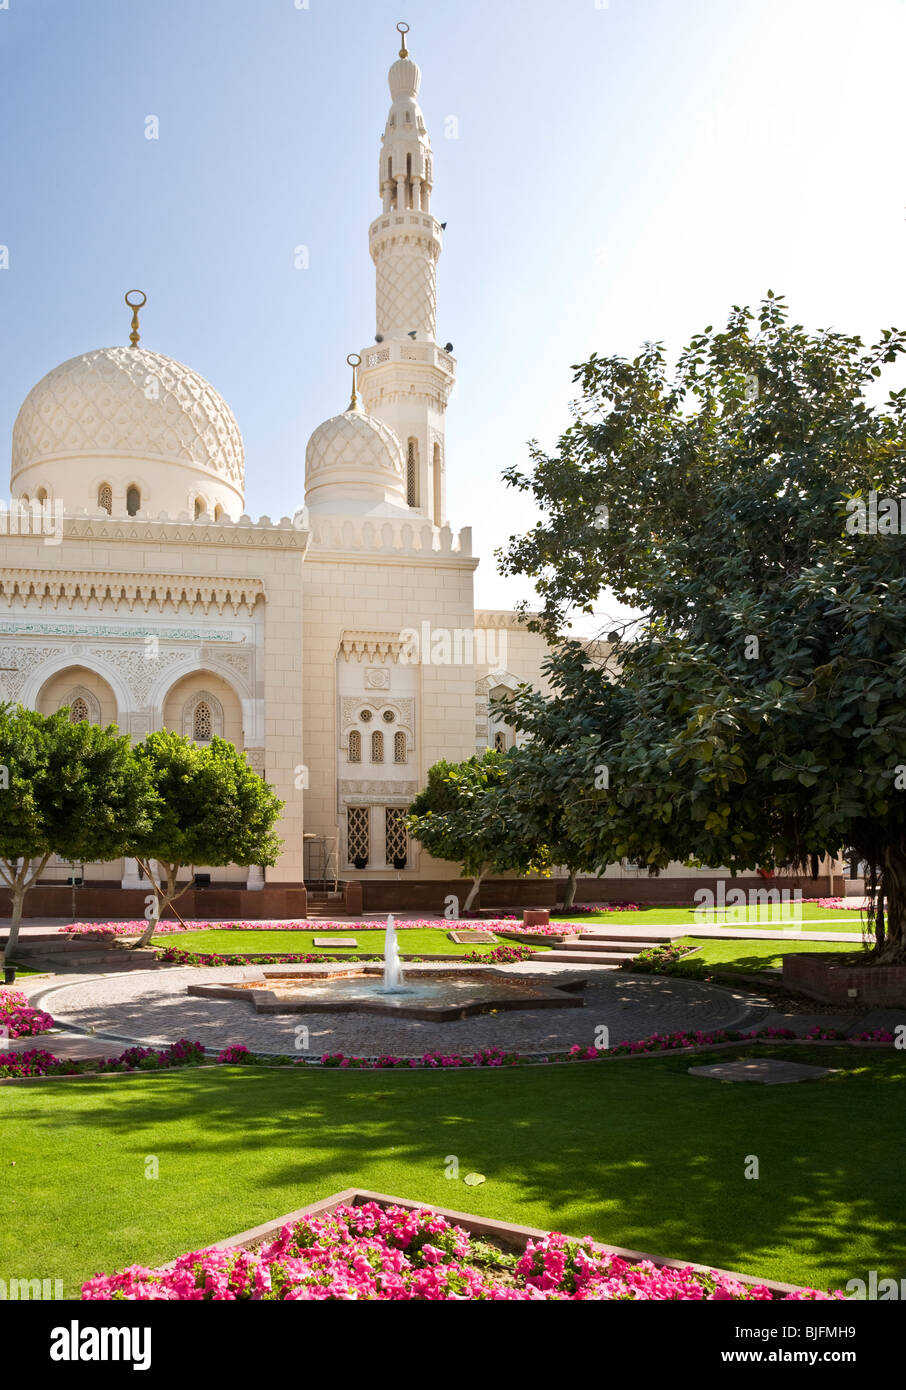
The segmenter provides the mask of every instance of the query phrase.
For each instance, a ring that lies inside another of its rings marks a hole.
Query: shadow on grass
[[[90,1273],[138,1261],[154,1264],[274,1217],[347,1186],[358,1186],[670,1256],[821,1287],[836,1287],[872,1268],[895,1275],[906,1236],[906,1180],[900,1160],[904,1127],[890,1090],[906,1076],[901,1056],[860,1053],[856,1067],[818,1082],[784,1086],[720,1083],[686,1075],[691,1059],[668,1057],[527,1070],[420,1072],[267,1071],[234,1068],[9,1090],[4,1146],[17,1164],[6,1191],[18,1214],[4,1262],[12,1273],[26,1256],[78,1282]],[[477,1169],[488,1181],[466,1188],[461,1178]],[[144,1176],[148,1157],[158,1159],[159,1178]],[[456,1157],[459,1180],[443,1176]],[[745,1177],[755,1158],[760,1176]]]

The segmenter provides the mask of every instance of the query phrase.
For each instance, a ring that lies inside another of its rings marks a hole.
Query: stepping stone
[[[458,944],[494,944],[496,939],[490,931],[479,929],[466,929],[448,932],[449,939]]]
[[[314,947],[347,948],[357,948],[358,944],[357,939],[350,937],[328,936],[314,936],[313,941]]]
[[[732,1061],[708,1066],[688,1068],[689,1074],[724,1081],[750,1081],[765,1084],[778,1084],[798,1082],[831,1074],[831,1069],[793,1062],[764,1058],[751,1058]]]

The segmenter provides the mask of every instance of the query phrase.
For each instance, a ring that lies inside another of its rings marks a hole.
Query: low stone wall
[[[906,966],[880,966],[848,964],[839,964],[839,957],[832,955],[798,953],[784,956],[783,983],[792,989],[823,1002],[846,1005],[856,1003],[892,1007],[906,1006]]]
[[[180,918],[196,920],[217,919],[236,920],[304,919],[306,915],[307,892],[303,886],[266,885],[261,891],[250,891],[238,886],[214,886],[203,889],[190,888],[178,898],[175,906]],[[152,890],[128,890],[115,885],[87,885],[75,889],[75,907],[77,918],[84,921],[139,920],[144,917],[147,893]],[[72,889],[67,885],[39,885],[26,893],[23,916],[70,919],[72,912]],[[0,894],[0,917],[9,917],[11,908],[9,891],[3,890]],[[163,913],[164,920],[176,920],[174,912]]]

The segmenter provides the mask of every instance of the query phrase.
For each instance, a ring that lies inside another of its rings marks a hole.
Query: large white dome
[[[110,488],[113,514],[125,513],[128,489],[138,490],[142,516],[204,511],[238,517],[244,509],[244,451],[238,423],[224,400],[204,378],[184,364],[141,347],[116,346],[81,354],[53,369],[27,394],[13,429],[11,480],[13,495],[37,496],[41,489],[63,501],[67,511],[96,510],[100,490]]]
[[[312,433],[306,449],[306,506],[345,512],[366,512],[385,507],[391,511],[406,506],[405,469],[402,446],[395,432],[382,421],[355,407],[325,421]]]

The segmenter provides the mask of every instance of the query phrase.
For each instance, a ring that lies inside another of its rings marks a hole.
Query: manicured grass
[[[383,954],[385,934],[383,929],[371,931],[325,932],[313,927],[312,931],[219,931],[215,929],[159,936],[153,941],[156,946],[171,946],[192,951],[237,954],[246,952],[301,953],[316,951],[328,954],[344,953],[340,947],[314,946],[314,936],[331,938],[352,937],[358,942],[358,949],[349,955]],[[464,955],[469,952],[491,950],[493,945],[458,944],[452,941],[445,930],[414,928],[398,932],[399,949],[405,955],[434,954]],[[495,943],[515,945],[496,937]]]
[[[860,950],[858,943],[851,943],[791,941],[788,946],[777,940],[740,939],[727,941],[689,937],[679,939],[681,943],[699,948],[691,960],[702,960],[706,965],[747,972],[782,967],[783,957],[789,954],[851,952]]]
[[[662,1056],[532,1069],[470,1072],[392,1072],[288,1071],[230,1068],[3,1088],[4,1231],[0,1277],[63,1277],[71,1297],[85,1277],[138,1262],[152,1266],[353,1185],[649,1251],[828,1289],[873,1269],[898,1275],[906,1242],[906,1169],[902,1159],[902,1119],[890,1087],[906,1080],[906,1058],[902,1052],[783,1049],[780,1054],[843,1068],[821,1081],[783,1086],[717,1083],[687,1075],[690,1058]],[[749,1154],[760,1160],[758,1181],[743,1176]],[[486,1184],[467,1188],[462,1180],[471,1170],[485,1174]],[[459,1160],[459,1181],[444,1178],[452,1154]],[[145,1178],[148,1157],[159,1160],[159,1178]]]
[[[564,920],[578,923],[623,925],[711,927],[721,926],[729,930],[738,927],[767,930],[789,928],[830,932],[835,930],[859,933],[863,930],[862,913],[853,910],[821,908],[814,904],[801,904],[801,921],[792,917],[788,908],[785,916],[780,905],[769,913],[765,908],[749,907],[743,912],[732,911],[732,920],[728,922],[722,913],[696,913],[694,908],[661,907],[654,905],[634,911],[601,912],[588,914],[551,913],[551,921]]]
[[[17,978],[32,975],[47,973],[46,970],[40,970],[16,963],[16,970]],[[0,987],[2,987],[2,982],[0,982]],[[15,984],[11,987],[15,988]]]

